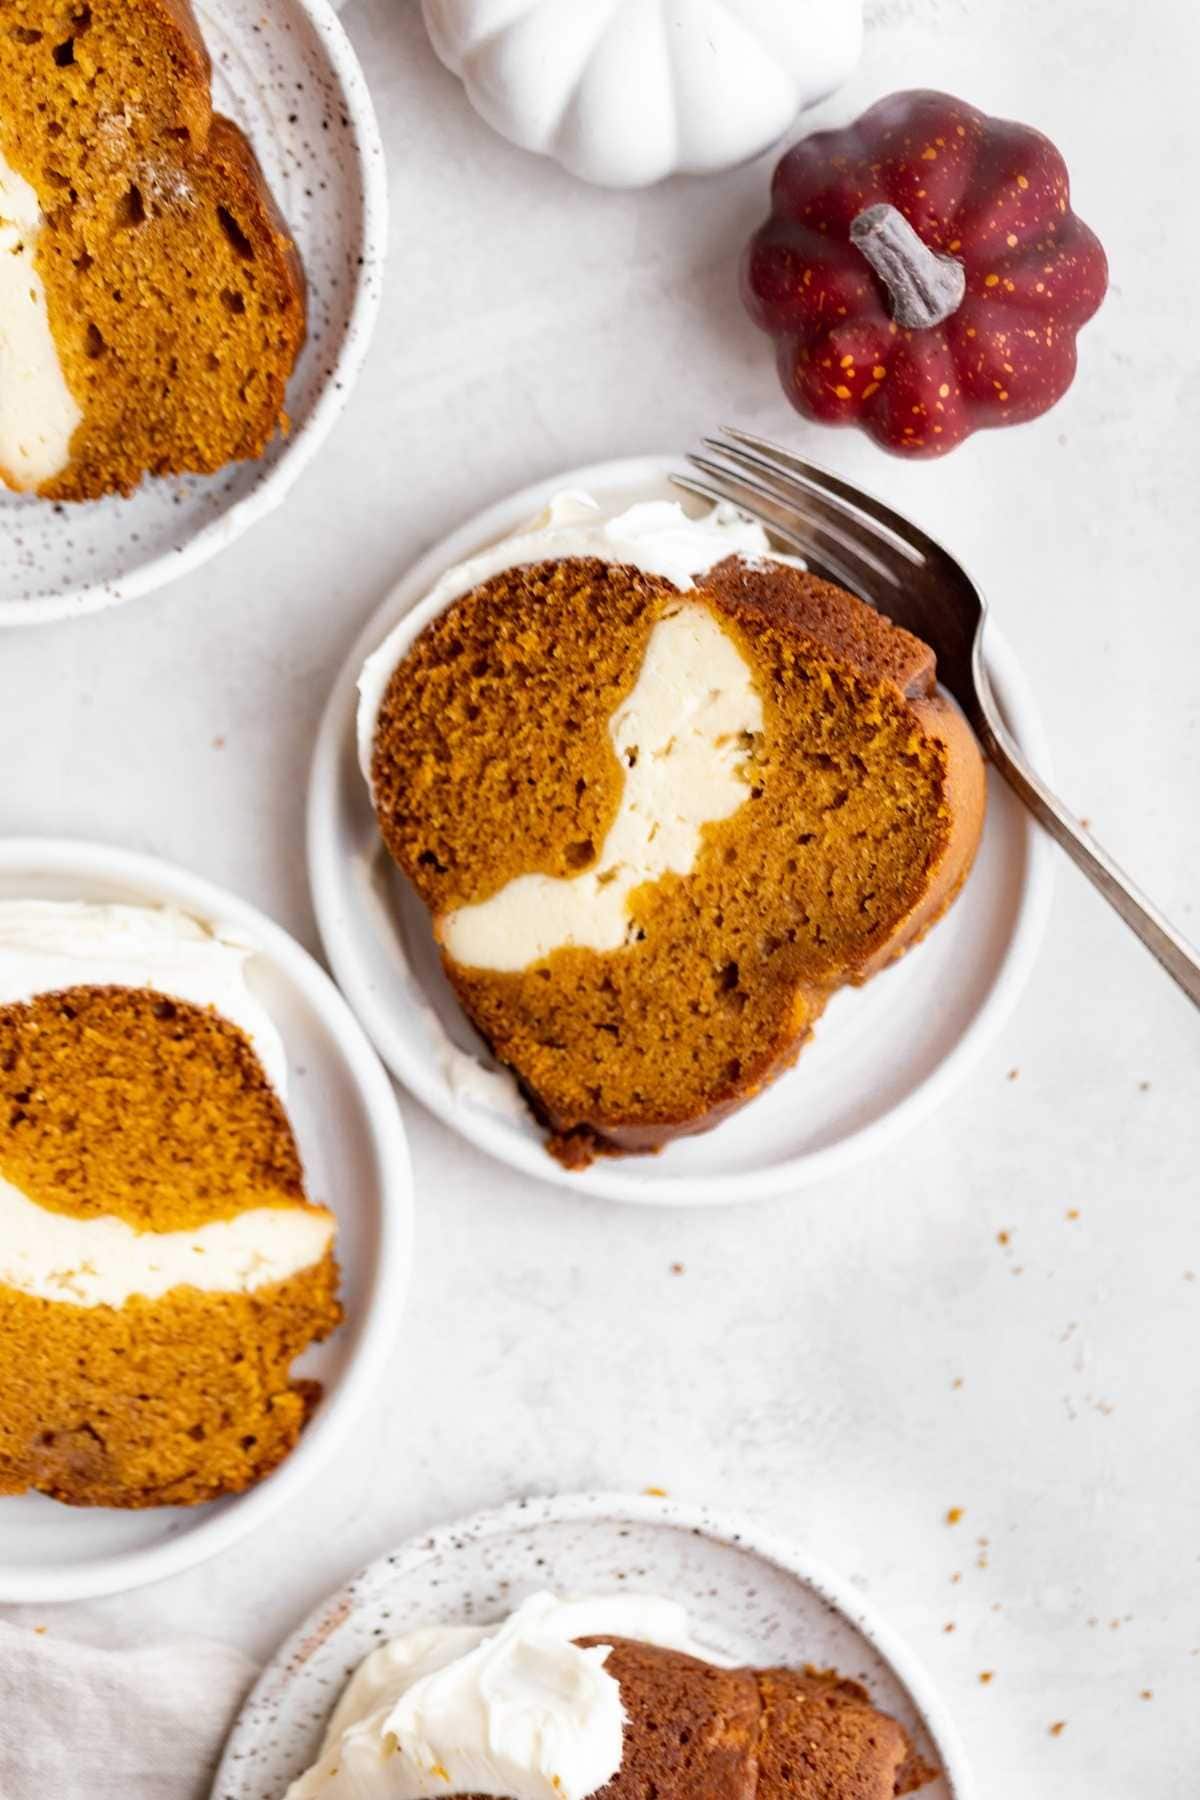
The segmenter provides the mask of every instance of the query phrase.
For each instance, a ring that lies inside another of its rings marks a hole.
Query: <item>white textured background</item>
[[[522,1491],[648,1485],[758,1512],[859,1581],[925,1659],[958,1715],[987,1800],[1030,1794],[1170,1800],[1200,1791],[1200,1034],[1194,1012],[1065,864],[1047,943],[1031,986],[1003,1038],[928,1131],[845,1181],[748,1212],[661,1215],[579,1203],[490,1166],[406,1101],[419,1181],[419,1273],[389,1382],[350,1448],[289,1517],[205,1569],[129,1597],[35,1616],[54,1631],[107,1640],[204,1631],[261,1653],[342,1575],[401,1535]],[[937,85],[1048,130],[1068,156],[1078,208],[1108,245],[1114,289],[1084,339],[1075,390],[1039,424],[977,438],[942,464],[901,466],[862,440],[793,421],[776,390],[768,346],[741,316],[733,284],[737,251],[762,212],[770,159],[727,176],[617,198],[586,189],[490,136],[430,54],[413,4],[357,0],[344,15],[373,85],[389,150],[395,224],[390,287],[366,375],[331,443],[282,511],[216,564],[159,598],[83,622],[0,637],[0,831],[81,834],[158,852],[238,889],[315,947],[300,835],[307,760],[322,699],[349,641],[405,563],[469,510],[561,465],[683,443],[725,418],[784,436],[890,497],[947,539],[987,589],[1048,716],[1060,789],[1185,929],[1200,935],[1200,607],[1197,596],[1200,363],[1197,353],[1200,25],[1188,0],[869,0],[868,54],[852,86],[815,117],[839,122],[899,85]]]

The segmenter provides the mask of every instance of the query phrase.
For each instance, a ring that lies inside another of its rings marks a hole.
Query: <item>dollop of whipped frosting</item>
[[[246,968],[257,948],[231,926],[203,924],[178,909],[119,904],[38,900],[0,900],[0,1005],[27,1002],[37,996],[76,986],[118,986],[148,990],[214,1010],[245,1032],[277,1092],[283,1097],[287,1083],[287,1059],[282,1038],[270,1015],[247,983]]]
[[[432,1627],[401,1637],[373,1652],[357,1670],[333,1715],[318,1762],[290,1787],[286,1800],[427,1800],[473,1792],[513,1800],[584,1800],[611,1780],[621,1765],[625,1717],[618,1681],[604,1668],[612,1646],[579,1647],[577,1638],[620,1636],[723,1662],[692,1639],[685,1608],[672,1601],[629,1594],[570,1600],[539,1592],[528,1599],[499,1627]]]
[[[358,748],[360,766],[369,785],[372,750],[379,712],[392,673],[424,627],[454,601],[507,569],[567,558],[594,558],[611,565],[629,566],[666,579],[685,592],[695,587],[697,580],[732,554],[753,561],[790,561],[774,552],[764,527],[724,502],[698,517],[691,517],[677,501],[644,501],[612,514],[586,493],[568,490],[554,496],[541,514],[509,536],[447,570],[428,594],[403,618],[365,663],[359,679]]]

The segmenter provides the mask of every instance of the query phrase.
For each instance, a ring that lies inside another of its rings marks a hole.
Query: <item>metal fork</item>
[[[935,651],[939,680],[965,712],[987,755],[1019,797],[1195,1003],[1200,1007],[1200,957],[1065,808],[1030,767],[1003,720],[990,683],[984,655],[985,600],[959,563],[930,537],[893,510],[834,475],[766,441],[732,428],[723,428],[719,437],[702,440],[707,454],[687,457],[702,478],[673,476],[676,486],[709,501],[729,501],[765,525],[774,538],[796,549],[812,572],[847,588],[926,642]]]

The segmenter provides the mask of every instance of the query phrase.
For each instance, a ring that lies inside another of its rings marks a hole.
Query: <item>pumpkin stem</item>
[[[888,290],[893,318],[897,325],[910,330],[926,329],[941,323],[957,310],[965,295],[966,279],[964,265],[953,257],[936,252],[925,244],[902,213],[889,203],[879,203],[861,210],[850,224],[850,237]]]

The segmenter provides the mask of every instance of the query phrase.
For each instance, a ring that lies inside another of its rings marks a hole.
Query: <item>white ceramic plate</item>
[[[442,973],[425,909],[384,852],[355,751],[356,678],[365,657],[447,568],[535,514],[556,489],[583,488],[609,503],[665,494],[680,499],[665,478],[678,459],[642,458],[573,471],[496,504],[429,552],[401,581],[359,638],[335,684],[319,734],[310,789],[308,831],[310,876],[323,942],[340,985],[395,1074],[444,1122],[513,1168],[586,1194],[627,1201],[682,1204],[748,1201],[824,1178],[873,1153],[929,1113],[999,1030],[1024,983],[1042,934],[1049,906],[1053,849],[999,778],[989,770],[988,817],[976,865],[958,902],[922,944],[865,988],[836,994],[795,1068],[713,1132],[675,1142],[659,1155],[599,1160],[583,1173],[567,1173],[547,1154],[532,1115],[506,1116],[467,1093],[444,1053],[445,1037],[489,1061]],[[1043,735],[1025,686],[998,635],[989,630],[989,666],[1007,721],[1037,767],[1048,766]]]
[[[276,1654],[257,1683],[231,1734],[212,1792],[212,1800],[281,1800],[289,1784],[314,1760],[326,1721],[351,1671],[379,1642],[425,1624],[487,1621],[501,1617],[530,1593],[543,1588],[576,1595],[629,1591],[669,1595],[689,1607],[695,1636],[715,1651],[749,1663],[831,1667],[866,1684],[874,1701],[906,1725],[921,1752],[944,1771],[940,1779],[919,1791],[923,1800],[969,1800],[973,1790],[956,1733],[918,1662],[854,1589],[753,1523],[657,1498],[586,1495],[529,1499],[414,1539],[371,1565],[313,1613]]]
[[[90,612],[145,594],[200,565],[278,505],[317,451],[351,391],[376,322],[386,250],[387,210],[384,153],[363,72],[327,0],[272,0],[267,30],[261,0],[196,0],[195,7],[214,65],[214,104],[246,129],[303,256],[309,284],[309,338],[287,392],[291,430],[255,462],[235,464],[212,477],[145,481],[133,497],[60,507],[0,490],[0,625],[19,625]]]
[[[0,1497],[0,1601],[59,1601],[121,1591],[176,1573],[217,1553],[290,1503],[341,1442],[380,1376],[395,1340],[410,1270],[412,1186],[408,1150],[393,1090],[369,1043],[330,980],[303,948],[259,912],[216,886],[152,858],[99,846],[54,840],[0,840],[0,896],[174,904],[202,920],[231,922],[259,948],[246,976],[281,1031],[289,1060],[289,1108],[312,1196],[331,1205],[337,1216],[345,1322],[327,1343],[311,1348],[295,1367],[323,1382],[325,1396],[291,1457],[247,1494],[192,1508],[158,1508],[136,1511],[68,1507],[40,1496]]]

